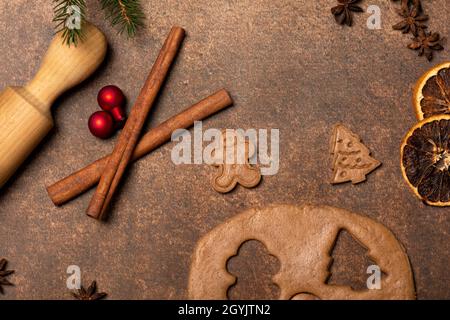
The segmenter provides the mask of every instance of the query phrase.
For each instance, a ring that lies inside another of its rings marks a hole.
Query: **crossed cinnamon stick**
[[[111,155],[97,161],[85,168],[47,188],[49,195],[55,204],[62,204],[93,186],[99,180],[99,184],[92,198],[86,213],[93,218],[101,220],[105,218],[108,207],[130,162],[143,156],[168,140],[175,129],[180,128],[186,128],[192,125],[194,121],[200,120],[232,104],[232,100],[226,91],[222,90],[191,107],[180,114],[168,120],[145,135],[138,146],[138,140],[148,114],[161,88],[185,36],[185,31],[178,27],[173,27],[169,34],[151,71],[133,107],[128,120]]]
[[[142,129],[148,114],[167,75],[170,67],[180,47],[185,35],[185,31],[181,28],[177,27],[173,27],[169,34],[151,71],[131,111],[128,119],[111,156],[108,161],[100,180],[99,184],[92,198],[86,213],[90,216],[99,220],[103,219],[110,202],[130,161]]]

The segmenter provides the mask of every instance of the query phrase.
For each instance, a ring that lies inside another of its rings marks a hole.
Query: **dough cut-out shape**
[[[375,159],[370,156],[371,152],[361,141],[360,137],[341,124],[337,124],[334,128],[331,140],[332,170],[333,170],[332,184],[338,184],[351,181],[353,185],[360,183],[366,180],[366,176],[381,165],[381,162]]]
[[[236,216],[212,230],[199,241],[193,254],[188,287],[189,299],[227,299],[227,290],[237,279],[226,270],[227,260],[236,255],[242,243],[253,239],[262,242],[271,254],[279,259],[281,266],[279,272],[273,277],[273,281],[280,289],[280,300],[295,299],[349,299],[353,300],[366,299],[415,299],[414,281],[407,254],[402,246],[387,228],[374,220],[338,208],[323,206],[302,206],[280,205],[259,209],[252,209]],[[385,274],[381,281],[381,289],[355,291],[351,287],[325,284],[329,275],[329,267],[332,259],[330,255],[340,230],[345,230],[366,247],[370,256]]]
[[[256,154],[256,147],[249,141],[236,132],[223,130],[222,135],[222,141],[223,153],[220,158],[213,155],[215,162],[214,166],[217,167],[216,172],[212,179],[212,185],[215,190],[220,193],[227,193],[231,191],[239,184],[246,188],[252,188],[257,186],[261,180],[261,175],[260,168],[249,163],[249,160]],[[243,152],[243,161],[239,160],[240,156],[239,152]],[[244,150],[239,151],[239,148],[246,148]]]

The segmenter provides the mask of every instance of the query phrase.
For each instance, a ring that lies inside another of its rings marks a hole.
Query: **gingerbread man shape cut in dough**
[[[212,179],[212,185],[215,190],[220,193],[227,193],[231,191],[239,184],[246,188],[252,188],[257,186],[261,180],[261,173],[259,168],[250,164],[249,161],[256,153],[256,148],[252,143],[236,132],[223,130],[222,133],[222,138],[221,145],[223,152],[220,156],[212,155],[216,160],[214,165],[218,168]]]
[[[273,281],[280,289],[280,299],[348,299],[352,300],[369,299],[415,299],[415,289],[412,271],[405,250],[390,231],[381,224],[370,219],[341,209],[324,206],[301,206],[279,205],[261,209],[252,209],[234,217],[211,231],[198,242],[192,260],[188,289],[189,299],[227,299],[227,289],[236,282],[236,278],[226,270],[227,261],[238,253],[239,247],[248,240],[257,240],[262,242],[271,254],[279,259],[281,266],[279,272],[273,277]],[[381,289],[357,291],[347,286],[330,285],[326,283],[329,276],[329,267],[332,259],[330,255],[340,230],[345,230],[366,247],[370,256],[386,275],[381,281]]]

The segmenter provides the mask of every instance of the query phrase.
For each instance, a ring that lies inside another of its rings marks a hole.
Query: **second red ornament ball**
[[[111,114],[105,111],[98,111],[90,116],[88,124],[90,132],[95,136],[102,139],[106,139],[111,137],[115,133],[116,127],[115,122]]]

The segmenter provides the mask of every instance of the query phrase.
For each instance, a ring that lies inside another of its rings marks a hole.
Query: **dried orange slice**
[[[417,119],[420,120],[436,115],[443,114],[450,114],[450,62],[446,62],[434,67],[425,73],[417,82],[413,94],[413,104]]]
[[[439,115],[430,117],[416,124],[406,135],[401,146],[401,165],[403,176],[415,194],[427,204],[434,206],[450,206],[450,115]]]

